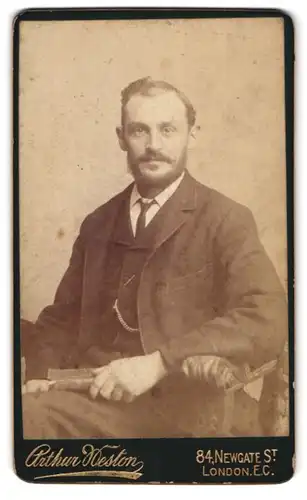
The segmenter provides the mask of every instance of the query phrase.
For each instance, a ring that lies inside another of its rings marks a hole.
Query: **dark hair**
[[[195,124],[196,116],[196,112],[193,106],[188,98],[179,90],[171,84],[164,81],[154,80],[150,77],[146,77],[137,80],[131,83],[121,91],[121,113],[122,125],[123,123],[124,113],[124,109],[129,100],[135,95],[142,95],[147,96],[154,95],[154,91],[158,90],[166,92],[172,92],[176,93],[185,106],[186,110],[187,118],[189,126],[191,127]]]

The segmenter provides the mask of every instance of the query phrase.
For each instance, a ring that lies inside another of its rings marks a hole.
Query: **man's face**
[[[174,92],[168,91],[149,96],[135,95],[129,100],[125,107],[122,128],[117,130],[121,148],[127,152],[127,158],[130,171],[137,182],[144,185],[162,187],[169,184],[179,176],[185,168],[186,162],[187,149],[191,133],[187,118],[185,105]]]

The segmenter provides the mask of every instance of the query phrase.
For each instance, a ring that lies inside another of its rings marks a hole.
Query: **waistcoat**
[[[159,227],[159,220],[164,218],[159,216],[159,211],[145,228],[139,238],[134,238],[130,218],[130,200],[128,199],[122,205],[117,217],[107,250],[105,274],[105,321],[103,327],[112,332],[113,338],[112,349],[133,355],[140,355],[144,353],[139,331],[129,331],[123,328],[113,308],[116,301],[121,318],[133,330],[138,330],[137,295],[141,274],[145,263],[154,246],[156,233]]]

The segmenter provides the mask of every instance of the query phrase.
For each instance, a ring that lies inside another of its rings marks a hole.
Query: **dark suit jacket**
[[[192,355],[211,354],[225,357],[237,363],[246,362],[255,367],[278,356],[282,350],[287,335],[287,310],[284,292],[274,269],[259,240],[253,217],[248,209],[198,182],[187,173],[178,189],[162,208],[164,212],[161,224],[156,236],[154,247],[143,268],[138,294],[138,310],[140,330],[145,354],[159,349],[170,370],[175,370],[185,358]],[[108,335],[101,323],[102,300],[104,289],[105,258],[118,210],[131,194],[130,186],[86,217],[74,246],[69,266],[57,290],[54,303],[42,312],[36,324],[37,330],[33,359],[28,361],[30,377],[44,376],[48,367],[73,365],[78,357],[97,343],[97,331],[101,337],[100,349],[110,349]]]

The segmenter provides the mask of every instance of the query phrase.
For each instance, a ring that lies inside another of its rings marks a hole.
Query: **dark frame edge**
[[[43,21],[48,20],[59,21],[68,20],[73,16],[75,21],[89,20],[94,19],[109,20],[118,19],[122,20],[151,19],[157,18],[161,19],[172,18],[182,18],[186,19],[197,18],[225,18],[264,17],[281,17],[285,20],[287,19],[292,22],[290,14],[286,10],[275,8],[227,8],[219,7],[215,8],[205,7],[113,7],[72,7],[42,8],[32,7],[23,9],[17,12],[14,17],[14,23],[18,24],[23,21]]]
[[[289,320],[288,333],[289,392],[289,437],[291,444],[292,458],[292,475],[284,480],[283,482],[291,480],[295,474],[295,399],[294,395],[295,369],[295,362],[294,358],[295,346],[295,263],[294,242],[295,238],[294,225],[294,215],[295,211],[294,202],[294,126],[295,81],[295,32],[294,21],[290,14],[286,11],[280,11],[284,21],[284,54],[285,118],[286,176],[286,205],[287,227],[287,257],[288,279],[288,316]]]
[[[13,464],[13,470],[19,479],[24,480],[21,469],[16,458],[16,452],[18,448],[23,442],[22,421],[21,414],[22,410],[21,401],[21,350],[20,327],[20,257],[19,253],[20,243],[19,202],[19,55],[20,33],[20,26],[21,16],[24,11],[18,11],[12,17],[13,46],[12,49],[12,78],[13,82],[12,103],[13,155],[12,161],[13,177],[13,277],[13,330],[12,334],[13,342],[13,374],[14,392],[13,405],[14,413],[13,436],[14,445]],[[18,419],[16,415],[20,416]]]
[[[16,419],[16,415],[21,415],[20,377],[21,373],[20,358],[21,354],[20,335],[20,299],[19,212],[19,62],[20,22],[25,21],[42,21],[48,18],[40,18],[36,16],[43,12],[50,18],[56,13],[83,14],[90,9],[92,16],[112,11],[113,19],[119,18],[124,12],[134,16],[137,12],[148,18],[148,13],[156,15],[178,12],[181,16],[185,13],[194,14],[192,16],[209,18],[208,13],[215,17],[222,13],[233,14],[235,18],[248,17],[260,17],[265,15],[269,17],[281,17],[284,21],[284,42],[285,46],[284,69],[285,95],[285,121],[287,197],[286,207],[287,213],[287,237],[288,249],[287,254],[288,270],[289,353],[289,396],[290,400],[289,423],[290,432],[288,438],[291,442],[291,448],[293,455],[295,451],[295,443],[294,420],[295,416],[294,399],[294,280],[294,160],[294,71],[295,49],[294,22],[290,14],[284,10],[274,9],[171,9],[167,8],[129,9],[123,8],[71,9],[64,8],[58,9],[42,9],[28,8],[15,13],[12,17],[13,39],[13,139],[13,253],[14,307],[13,312],[14,366],[14,428],[14,470],[18,478],[26,482],[33,483],[38,481],[30,480],[23,475],[23,470],[16,459],[16,451],[23,443],[21,418]],[[280,484],[292,480],[295,470],[292,466],[292,474],[282,480],[274,482]],[[54,21],[62,19],[57,17]]]

